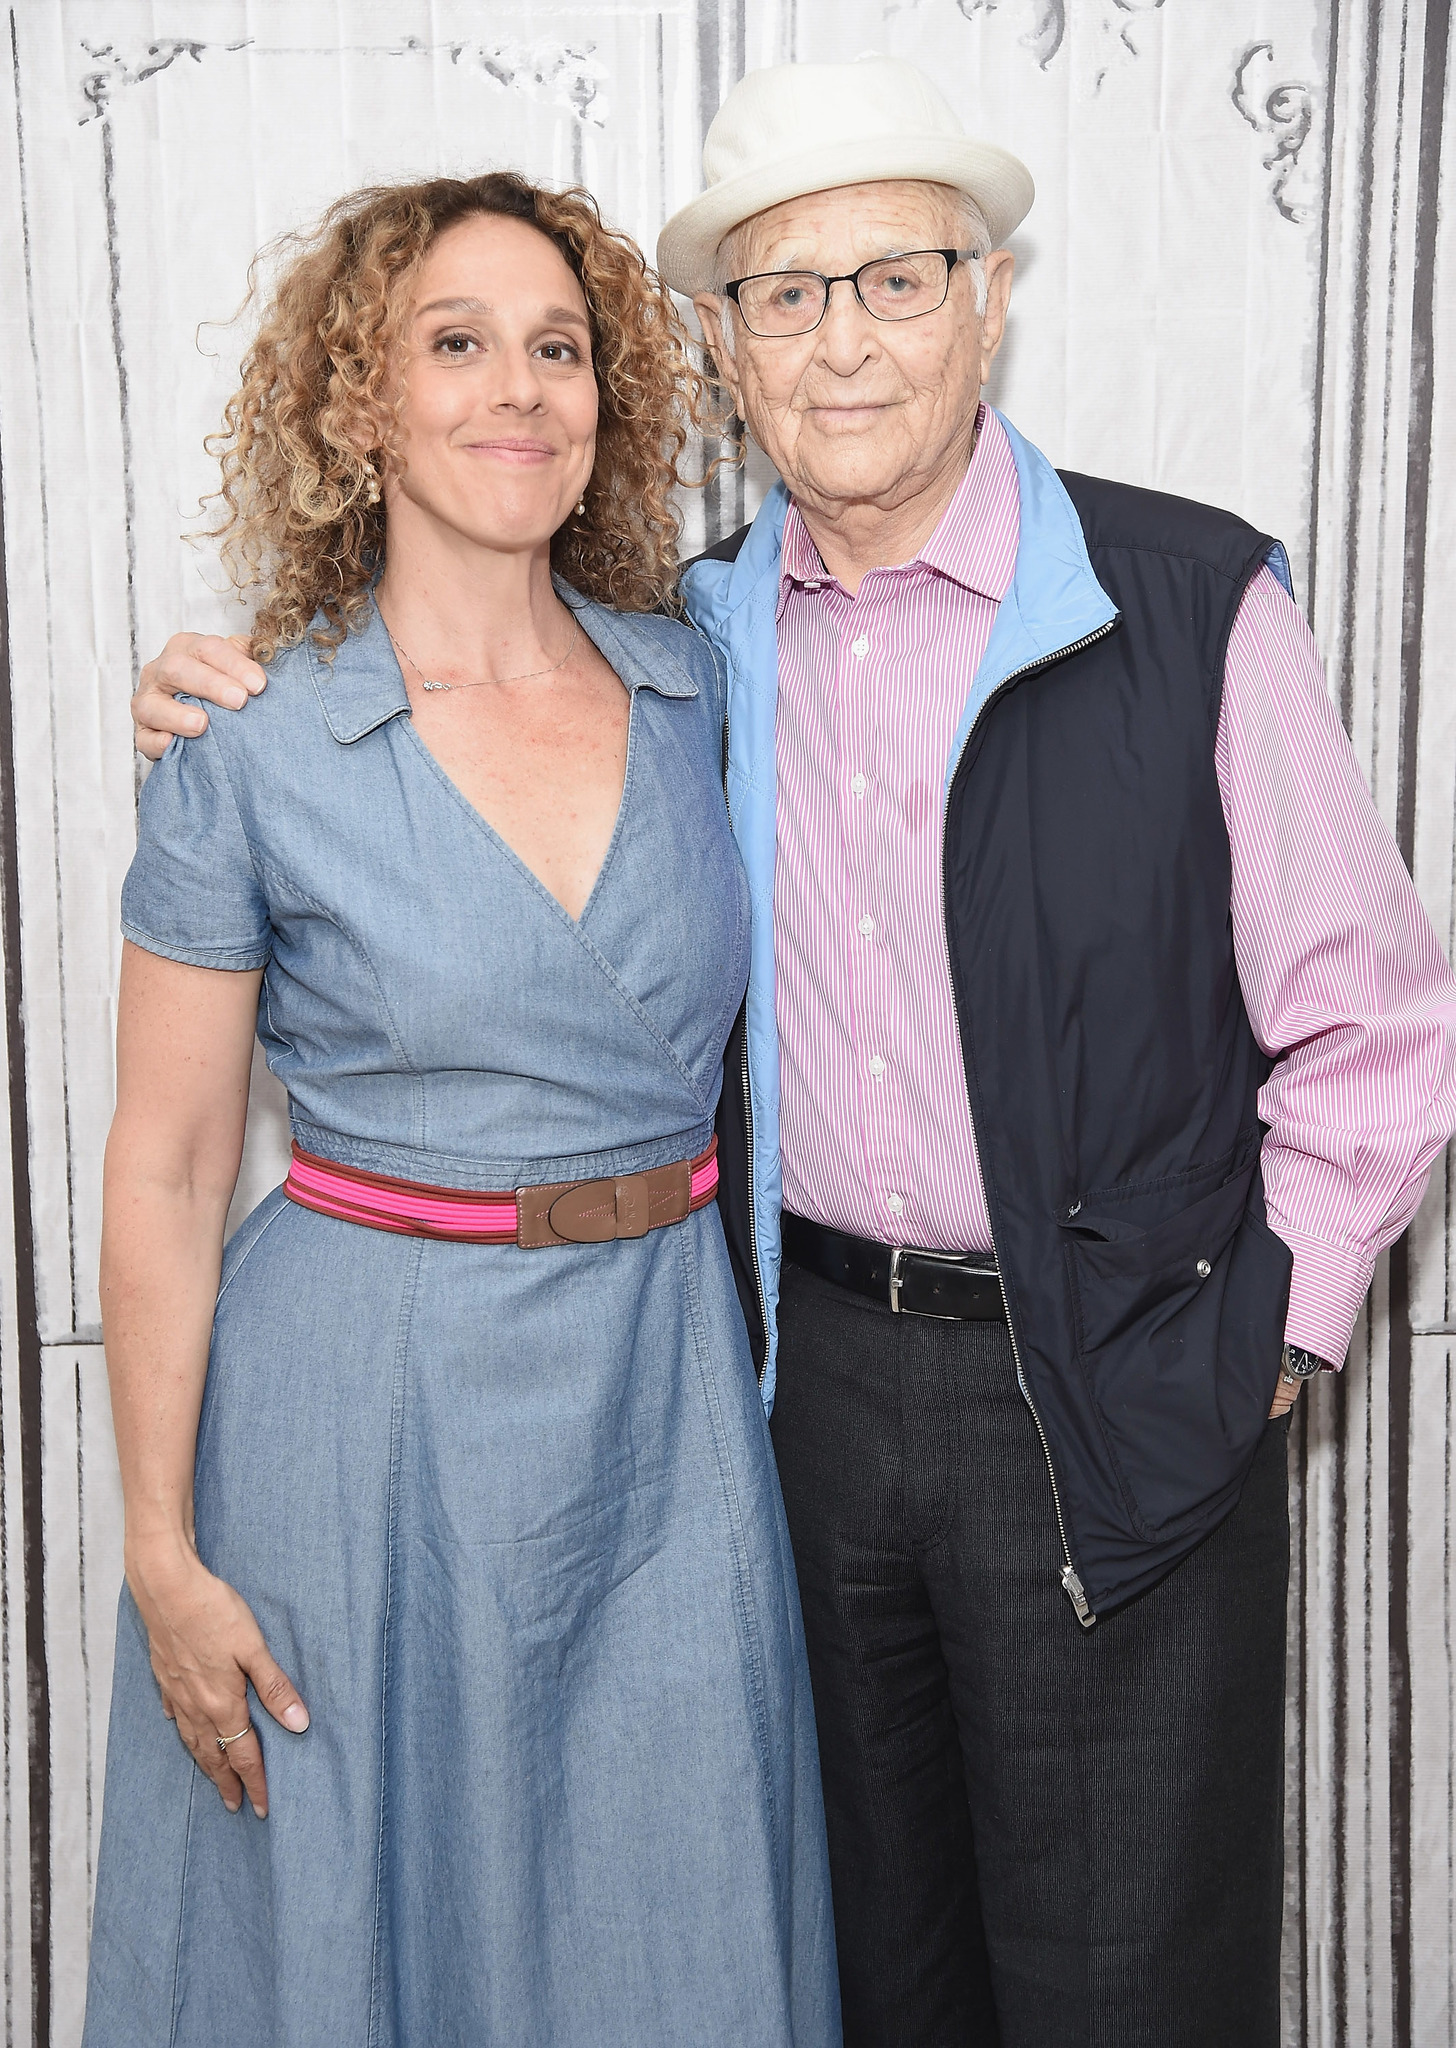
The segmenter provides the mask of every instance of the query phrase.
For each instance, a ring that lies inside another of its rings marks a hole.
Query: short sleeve
[[[210,726],[200,737],[175,740],[147,778],[140,795],[138,845],[120,896],[123,935],[146,951],[186,964],[240,972],[264,967],[271,955],[272,935],[267,906],[218,742]]]

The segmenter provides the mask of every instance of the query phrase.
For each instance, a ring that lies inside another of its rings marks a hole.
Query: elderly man
[[[705,147],[706,189],[662,233],[661,274],[693,299],[740,414],[782,478],[753,522],[686,572],[687,605],[729,670],[728,801],[754,895],[752,981],[730,1052],[720,1125],[725,1217],[766,1393],[801,1581],[828,1811],[847,2043],[882,2048],[1234,2048],[1277,2042],[1287,1515],[1284,1416],[1307,1374],[1340,1363],[1377,1254],[1407,1223],[1456,1116],[1456,986],[1332,711],[1279,544],[1223,511],[1056,471],[980,398],[1005,322],[1014,261],[1004,245],[1033,197],[1023,165],[966,135],[931,83],[907,65],[880,59],[755,73],[729,95]],[[231,684],[176,641],[138,703],[143,727],[183,730],[174,688],[228,701]]]

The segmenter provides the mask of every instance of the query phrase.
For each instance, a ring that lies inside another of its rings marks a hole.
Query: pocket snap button
[[[1197,1275],[1201,1279],[1206,1279],[1211,1274],[1212,1268],[1210,1263],[1206,1258],[1201,1258],[1197,1261],[1196,1268]]]

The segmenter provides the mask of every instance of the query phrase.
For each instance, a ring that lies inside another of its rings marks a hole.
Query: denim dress
[[[396,1236],[306,1210],[273,1192],[227,1244],[198,1438],[195,1491],[200,1556],[244,1595],[313,1720],[292,1736],[253,1703],[269,1777],[269,1818],[229,1815],[164,1718],[136,1606],[122,1593],[85,2035],[86,2048],[731,2048],[834,2048],[840,2037],[822,1805],[797,1593],[768,1434],[715,1205],[635,1240],[534,1250]],[[138,851],[123,892],[123,930],[140,948],[204,968],[264,971],[258,1029],[304,1149],[356,1169],[480,1191],[623,1174],[694,1156],[710,1142],[725,1040],[746,981],[748,898],[721,795],[722,704],[712,656],[691,631],[661,618],[621,616],[562,591],[632,697],[625,787],[612,841],[585,911],[574,921],[456,789],[416,735],[399,670],[377,615],[328,662],[307,642],[276,661],[264,696],[169,751],[143,787]]]

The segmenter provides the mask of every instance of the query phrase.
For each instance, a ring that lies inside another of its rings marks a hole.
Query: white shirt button
[[[867,786],[866,777],[861,773],[857,773],[852,777],[850,785],[852,793],[856,798],[862,798],[865,793]]]
[[[873,1077],[878,1078],[885,1072],[885,1061],[878,1055],[873,1055],[868,1062],[868,1070]]]
[[[887,1206],[891,1214],[897,1217],[903,1213],[904,1205],[902,1196],[897,1192],[891,1192],[888,1197]]]
[[[874,920],[870,915],[864,914],[858,922],[858,931],[867,938],[872,937],[876,929]]]
[[[863,660],[869,651],[869,639],[862,634],[851,644],[851,651],[857,660]]]

